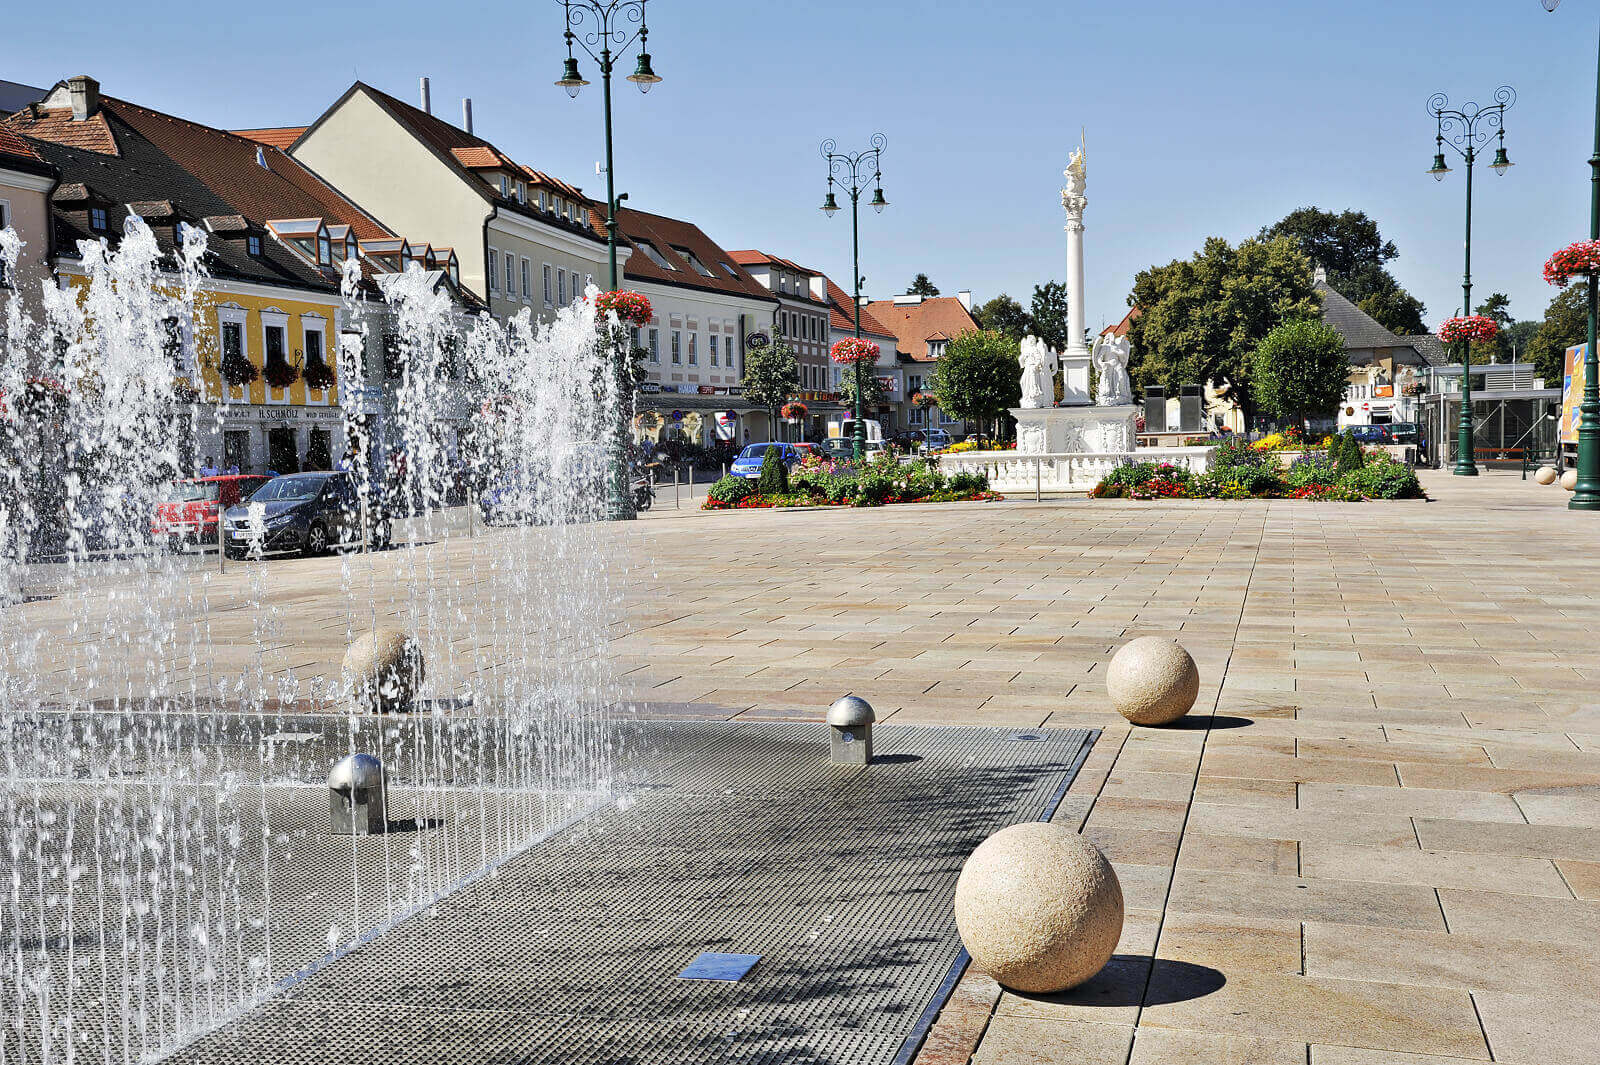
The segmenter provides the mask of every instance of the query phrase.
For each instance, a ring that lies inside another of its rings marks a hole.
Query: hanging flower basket
[[[792,422],[801,420],[808,414],[808,408],[804,403],[797,401],[792,401],[783,405],[780,410],[780,414],[784,419]]]
[[[1471,342],[1484,342],[1493,340],[1499,329],[1494,320],[1485,316],[1474,315],[1447,319],[1440,327],[1437,334],[1440,340],[1447,344],[1465,340]]]
[[[232,354],[224,357],[220,364],[219,371],[221,376],[231,387],[246,387],[259,376],[260,372],[247,358],[239,354]]]
[[[936,403],[936,398],[934,394],[920,390],[913,393],[910,398],[912,403],[916,406],[924,408],[930,407]]]
[[[597,317],[603,320],[608,313],[615,313],[621,322],[641,327],[646,325],[653,319],[653,310],[649,301],[645,296],[636,292],[619,290],[600,293],[594,300]]]
[[[1600,241],[1586,240],[1577,242],[1559,250],[1548,259],[1544,268],[1544,277],[1548,284],[1564,287],[1572,276],[1600,272]]]
[[[300,370],[284,361],[269,361],[263,371],[263,376],[268,384],[274,388],[280,389],[290,387],[300,376]]]
[[[319,391],[323,391],[332,387],[336,379],[334,371],[325,363],[319,361],[308,363],[303,372],[304,378],[308,388]]]
[[[879,344],[860,338],[847,338],[836,342],[831,346],[830,354],[833,361],[843,364],[853,364],[876,361],[880,352]]]

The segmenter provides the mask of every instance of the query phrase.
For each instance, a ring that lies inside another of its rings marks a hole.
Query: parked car
[[[822,443],[822,452],[824,456],[836,462],[848,462],[853,460],[853,441],[847,437],[832,437]],[[869,440],[865,444],[864,458],[869,461],[887,450],[883,440]]]
[[[730,468],[730,476],[748,479],[755,479],[759,477],[766,453],[769,448],[781,449],[781,460],[791,470],[801,462],[801,454],[794,444],[770,442],[768,443],[754,443],[746,446],[735,459]]]
[[[1360,443],[1368,445],[1382,445],[1394,443],[1394,439],[1388,426],[1382,425],[1357,425],[1349,428],[1350,435]]]
[[[224,513],[227,552],[230,557],[242,557],[258,546],[263,553],[296,552],[311,556],[322,554],[338,546],[353,546],[366,542],[379,549],[389,546],[392,538],[392,520],[380,492],[369,495],[366,530],[361,529],[361,509],[356,477],[343,470],[282,475],[265,482],[245,501],[228,508]]]
[[[263,475],[221,475],[174,481],[166,500],[157,505],[150,527],[151,539],[171,551],[177,551],[187,545],[215,546],[217,542],[217,526],[223,511],[249,498],[252,493],[271,478]]]
[[[904,430],[893,437],[890,442],[899,449],[910,452],[925,453],[941,450],[949,446],[952,442],[948,433],[938,428]]]
[[[809,456],[820,456],[821,452],[817,444],[807,442],[796,442],[791,445],[800,455],[802,460]]]
[[[1388,428],[1395,444],[1419,444],[1419,427],[1417,423],[1392,423]]]

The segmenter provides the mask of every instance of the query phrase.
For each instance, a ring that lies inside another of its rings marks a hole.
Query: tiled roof
[[[589,198],[578,188],[554,176],[531,167],[524,165],[518,168],[534,186],[542,185],[553,190],[557,193],[585,204],[590,204]]]
[[[568,232],[577,232],[598,242],[603,239],[593,225],[583,221],[567,222],[549,214],[501,195],[499,189],[473,174],[470,166],[462,162],[458,150],[484,150],[501,160],[508,170],[522,170],[517,164],[488,141],[358,80],[345,95],[363,91],[397,122],[434,150],[439,157],[458,170],[461,177],[480,195],[503,211],[509,211]],[[462,151],[468,159],[485,159],[491,157],[481,151]],[[337,102],[329,113],[338,107]]]
[[[1115,325],[1102,332],[1101,336],[1123,337],[1128,334],[1132,322],[1140,316],[1142,312],[1140,308],[1136,306],[1130,308],[1121,320]]]
[[[0,124],[0,168],[20,172],[32,173],[49,176],[54,174],[53,169],[28,142]]]
[[[854,333],[855,321],[852,310],[852,296],[841,289],[830,279],[824,278],[830,302],[830,328]],[[887,328],[872,315],[867,307],[863,306],[860,310],[861,327],[863,334],[884,338],[897,339],[895,334]]]
[[[305,132],[305,126],[239,130],[231,131],[237,135],[273,147],[286,150]]]
[[[745,266],[769,264],[797,273],[808,276],[823,276],[820,271],[804,267],[790,260],[779,257],[754,249],[745,249],[728,252],[738,264]]]
[[[172,252],[171,222],[242,216],[258,226],[270,218],[315,217],[351,225],[360,236],[390,236],[387,230],[284,153],[239,136],[102,96],[99,111],[88,121],[101,123],[120,149],[115,157],[84,147],[71,135],[65,144],[33,135],[31,145],[59,170],[64,182],[52,197],[58,247],[72,250],[78,241],[103,236],[88,230],[84,201],[93,198],[107,205],[110,234],[120,233],[130,208],[168,221],[154,229],[162,251]],[[219,277],[337,291],[339,278],[331,271],[319,271],[273,239],[263,240],[261,256],[249,256],[242,240],[214,237],[209,243],[208,268]],[[53,120],[40,121],[26,110],[9,121],[35,133],[57,133],[70,127]],[[258,150],[267,166],[257,165]]]
[[[627,277],[754,298],[770,302],[775,296],[732,260],[729,254],[692,223],[624,207],[618,214],[619,232],[631,242],[646,241],[675,269],[662,269],[637,247],[629,258],[626,267]],[[711,273],[710,277],[701,274],[676,251],[677,246],[692,251]]]
[[[517,169],[513,164],[492,147],[484,146],[470,146],[451,149],[451,155],[462,165],[470,169],[497,169],[502,168]]]
[[[1406,344],[1322,280],[1313,285],[1323,299],[1322,319],[1344,335],[1346,350],[1401,347]]]
[[[30,137],[103,155],[117,156],[121,150],[103,109],[83,121],[75,121],[70,108],[45,110],[35,104],[14,113],[6,121],[14,132]]]
[[[1448,365],[1453,361],[1445,344],[1434,334],[1427,333],[1416,335],[1405,335],[1398,338],[1405,344],[1413,348],[1421,358],[1425,365],[1433,366]]]
[[[957,297],[931,297],[916,303],[898,304],[891,300],[873,301],[867,305],[867,311],[898,338],[897,345],[900,356],[908,362],[935,362],[928,354],[928,340],[933,339],[950,339],[977,328],[976,322]]]

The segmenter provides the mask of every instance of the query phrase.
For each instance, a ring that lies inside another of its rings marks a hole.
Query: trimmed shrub
[[[1365,463],[1365,455],[1359,442],[1349,433],[1341,433],[1335,439],[1337,472],[1341,479],[1363,467]]]
[[[989,485],[985,475],[974,472],[957,472],[949,477],[946,488],[951,492],[961,494],[971,494],[988,491]]]
[[[789,490],[787,467],[783,461],[782,448],[770,445],[765,451],[759,476],[757,480],[757,492],[762,496],[783,495],[788,494]]]
[[[1407,498],[1420,498],[1423,493],[1419,482],[1413,470],[1388,456],[1375,457],[1370,461],[1340,478],[1339,484],[1368,498],[1385,500]]]
[[[755,493],[755,489],[749,480],[726,475],[713,484],[708,492],[708,498],[720,503],[734,505],[748,498]]]

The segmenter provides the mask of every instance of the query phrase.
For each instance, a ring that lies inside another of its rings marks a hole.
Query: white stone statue
[[[1096,344],[1092,356],[1093,364],[1098,373],[1097,406],[1124,406],[1132,403],[1131,382],[1126,368],[1132,347],[1126,337],[1101,338]]]
[[[1057,367],[1056,353],[1040,339],[1030,335],[1023,339],[1020,346],[1019,361],[1022,371],[1021,378],[1021,407],[1031,409],[1050,407],[1054,405],[1054,380]]]

